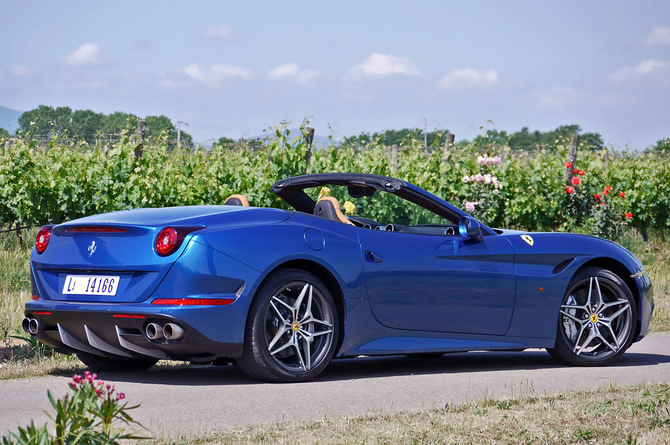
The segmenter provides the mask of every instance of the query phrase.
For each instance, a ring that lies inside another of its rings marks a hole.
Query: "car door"
[[[458,235],[433,235],[384,231],[361,228],[357,230],[362,248],[364,276],[370,303],[374,314],[380,323],[390,328],[461,333],[503,335],[508,329],[514,308],[516,289],[516,275],[514,269],[514,250],[507,240],[496,235],[487,235],[482,238],[466,240]]]

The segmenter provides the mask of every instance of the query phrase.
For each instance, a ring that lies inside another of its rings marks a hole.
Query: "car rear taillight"
[[[166,256],[172,253],[177,248],[178,238],[177,230],[171,227],[168,227],[161,230],[158,235],[156,241],[155,246],[156,250],[159,255]]]
[[[202,229],[202,226],[189,226],[187,227],[167,227],[162,229],[157,236],[155,243],[155,249],[158,254],[162,256],[167,256],[175,252],[181,245],[185,237],[191,232]]]
[[[46,249],[49,243],[51,232],[53,225],[47,225],[41,227],[37,235],[35,243],[35,248],[39,254],[43,253]]]

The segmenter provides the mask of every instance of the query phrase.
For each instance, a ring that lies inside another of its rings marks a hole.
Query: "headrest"
[[[245,195],[239,194],[233,194],[235,195],[231,195],[225,202],[225,205],[244,206],[250,206],[249,202]]]
[[[334,221],[352,225],[354,224],[342,213],[338,200],[330,196],[319,198],[315,206],[314,215]]]

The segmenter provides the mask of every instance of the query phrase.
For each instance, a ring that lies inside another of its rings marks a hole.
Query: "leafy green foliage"
[[[411,139],[399,152],[396,172],[390,151],[381,139],[372,140],[367,146],[351,145],[332,146],[313,151],[309,164],[303,123],[299,132],[290,132],[288,121],[268,130],[263,142],[252,146],[241,143],[234,146],[215,145],[211,150],[171,150],[166,132],[152,141],[145,141],[141,158],[136,156],[137,142],[126,134],[118,143],[75,144],[69,139],[51,138],[45,148],[29,137],[20,138],[0,152],[0,227],[60,222],[91,214],[134,208],[208,204],[222,204],[230,194],[245,193],[253,205],[261,207],[286,206],[268,190],[279,179],[306,173],[335,172],[361,172],[397,177],[413,183],[462,208],[468,203],[477,203],[471,213],[493,227],[539,230],[580,231],[613,238],[621,226],[628,224],[638,227],[666,226],[670,215],[670,164],[664,154],[579,150],[577,164],[584,175],[575,174],[581,181],[567,194],[564,178],[569,138],[554,140],[554,148],[532,151],[516,151],[506,146],[472,144],[424,153],[422,140]],[[388,201],[365,209],[385,222],[398,222],[407,216],[401,204]],[[481,162],[498,158],[499,162]]]

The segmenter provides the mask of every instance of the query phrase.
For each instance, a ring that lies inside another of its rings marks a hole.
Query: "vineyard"
[[[336,172],[364,172],[398,177],[430,191],[496,227],[551,231],[578,231],[613,238],[621,227],[630,226],[642,229],[670,225],[670,161],[662,155],[596,150],[581,146],[575,164],[567,162],[569,141],[556,141],[555,147],[529,152],[512,152],[509,148],[486,144],[457,148],[434,147],[426,153],[418,141],[398,150],[397,161],[388,148],[372,142],[366,146],[335,145],[311,151],[302,133],[292,133],[282,124],[260,145],[215,146],[211,149],[177,150],[170,148],[164,139],[140,142],[128,136],[113,144],[72,142],[52,137],[46,145],[27,138],[0,142],[0,188],[0,230],[13,230],[18,227],[33,227],[49,222],[57,223],[86,215],[140,207],[158,207],[203,204],[222,204],[230,194],[246,193],[252,205],[278,207],[284,205],[268,190],[276,180],[305,173]],[[387,220],[393,221],[392,208]]]

